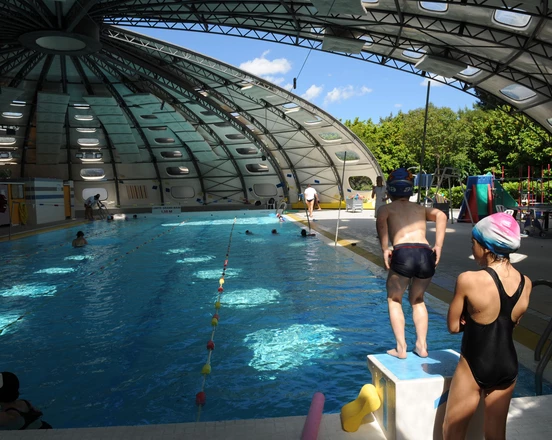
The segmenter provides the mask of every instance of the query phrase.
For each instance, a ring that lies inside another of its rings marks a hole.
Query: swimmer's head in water
[[[76,235],[78,237],[84,237],[84,233],[82,231],[78,231]]]
[[[19,395],[19,381],[16,375],[10,372],[2,372],[0,375],[0,402],[12,402],[18,399]]]

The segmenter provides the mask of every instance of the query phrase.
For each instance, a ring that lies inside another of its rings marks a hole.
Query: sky
[[[274,83],[309,101],[343,122],[357,117],[363,121],[370,119],[376,123],[382,118],[426,106],[427,80],[422,77],[375,64],[338,55],[287,45],[243,38],[202,33],[164,30],[160,29],[135,29],[131,31],[142,33],[158,39],[178,45],[234,66]],[[471,108],[476,101],[474,97],[451,87],[432,81],[430,89],[430,102],[437,107],[449,107],[455,111],[460,109]],[[294,78],[296,78],[296,90],[291,90]]]

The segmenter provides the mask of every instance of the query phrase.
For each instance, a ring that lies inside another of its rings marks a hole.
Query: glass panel
[[[527,26],[531,19],[530,15],[523,13],[524,11],[517,9],[511,10],[496,10],[494,14],[494,19],[499,23],[509,26],[518,28],[522,28]],[[518,11],[520,12],[513,12]]]
[[[181,151],[163,151],[160,153],[163,158],[179,158],[183,157],[183,155]]]
[[[481,70],[481,69],[470,66],[469,65],[466,69],[462,70],[459,74],[465,76],[472,76],[480,72]]]
[[[0,145],[12,145],[16,143],[16,139],[12,137],[0,137]]]
[[[83,146],[98,146],[100,143],[99,139],[87,138],[79,138],[77,141],[78,145]]]
[[[105,177],[105,173],[103,169],[99,168],[86,168],[80,170],[80,175],[83,179],[88,180],[101,180]]]
[[[74,118],[79,121],[90,121],[94,120],[94,116],[92,115],[75,115]]]
[[[320,133],[318,134],[320,138],[327,142],[336,142],[342,140],[342,136],[338,133],[332,132],[323,132],[325,133]]]
[[[189,174],[189,170],[187,167],[181,166],[179,167],[167,167],[166,170],[167,174],[168,174],[172,176],[177,176]]]
[[[140,118],[147,120],[151,120],[158,119],[157,116],[153,115],[140,115]]]
[[[238,154],[243,155],[256,155],[258,152],[257,148],[251,147],[247,147],[249,148],[237,148],[236,151]]]
[[[424,1],[420,1],[420,6],[424,9],[434,12],[444,12],[448,10],[448,4],[446,3],[430,2]]]
[[[267,172],[269,171],[269,167],[267,165],[263,164],[247,164],[246,167],[247,170],[253,173],[258,173]]]
[[[95,133],[97,129],[95,128],[80,127],[76,129],[78,131],[76,132],[87,133]]]
[[[155,138],[155,142],[161,144],[166,144],[175,143],[175,139],[173,138]]]
[[[511,99],[515,101],[521,101],[526,100],[535,96],[536,96],[536,92],[528,88],[518,84],[512,84],[500,90],[500,92]]]
[[[19,119],[23,117],[23,113],[17,112],[4,112],[3,111],[2,116],[9,119]]]
[[[352,161],[356,161],[360,160],[360,157],[356,152],[352,151],[337,151],[339,152],[335,152],[336,157],[341,161],[343,162],[345,159],[347,162]]]
[[[426,52],[424,49],[411,49],[409,50],[405,50],[401,53],[405,56],[414,59],[419,59],[423,57]]]

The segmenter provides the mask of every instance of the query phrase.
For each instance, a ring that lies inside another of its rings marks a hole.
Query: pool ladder
[[[542,395],[542,383],[543,373],[552,355],[552,343],[549,344],[543,356],[542,353],[543,349],[552,331],[552,317],[540,338],[536,346],[534,354],[534,360],[539,362],[535,372],[535,395]],[[552,281],[539,279],[532,283],[533,287],[543,285],[552,288]]]

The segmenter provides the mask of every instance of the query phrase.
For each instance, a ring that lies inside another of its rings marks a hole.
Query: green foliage
[[[439,108],[429,104],[425,138],[424,133],[425,108],[421,108],[383,118],[376,124],[370,120],[362,121],[359,117],[345,123],[364,143],[375,157],[384,173],[384,179],[393,170],[399,167],[419,169],[422,150],[424,146],[423,171],[430,173],[445,167],[457,168],[463,177],[493,172],[500,174],[504,167],[506,182],[515,181],[515,183],[505,183],[504,187],[513,198],[519,200],[520,191],[535,193],[539,202],[542,190],[545,201],[552,200],[546,183],[543,190],[535,180],[541,177],[541,166],[552,162],[552,144],[550,134],[523,115],[514,115],[510,107],[499,101],[480,95],[480,102],[471,109],[463,109],[456,112],[447,107]],[[518,184],[520,172],[527,175],[527,166],[535,167],[535,175],[531,176],[533,182],[528,190],[525,183]],[[452,195],[444,194],[451,199],[453,207],[460,206],[463,196],[462,191],[460,187],[452,189]],[[545,171],[545,183],[552,177]],[[363,186],[363,182],[359,181],[358,185]]]

